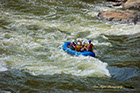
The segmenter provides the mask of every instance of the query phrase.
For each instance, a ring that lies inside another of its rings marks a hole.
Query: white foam
[[[110,74],[107,68],[108,64],[100,61],[99,59],[91,57],[80,56],[78,57],[72,56],[66,53],[61,51],[59,51],[60,54],[57,53],[59,52],[57,52],[51,53],[53,54],[49,57],[52,62],[41,62],[35,65],[33,63],[32,66],[27,66],[24,68],[22,69],[26,69],[28,71],[37,75],[40,74],[50,75],[57,74],[63,74],[61,73],[69,74],[77,76],[90,76],[101,77],[106,76],[110,77]]]
[[[9,69],[6,67],[6,63],[2,61],[0,63],[0,71],[5,71]]]

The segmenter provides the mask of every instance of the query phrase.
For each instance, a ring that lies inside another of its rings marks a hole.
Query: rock
[[[123,23],[130,23],[139,24],[140,20],[140,12],[130,11],[123,11],[119,10],[121,11],[103,11],[98,14],[98,18],[102,20],[113,21]]]
[[[125,2],[127,0],[109,0],[107,1],[119,2]]]
[[[111,5],[115,6],[119,6],[123,4],[120,2],[118,3],[114,3]]]
[[[136,9],[140,11],[140,0],[127,0],[127,2],[123,5],[123,9]]]
[[[140,25],[140,13],[137,13],[135,18],[134,19],[134,24],[136,24]]]

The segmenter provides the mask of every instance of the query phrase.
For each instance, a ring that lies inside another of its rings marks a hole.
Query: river
[[[112,8],[107,7],[108,2],[104,0],[40,0],[1,0],[0,3],[0,92],[3,93],[70,93],[77,92],[84,93],[95,92],[106,93],[119,92],[124,93],[124,91],[133,92],[139,91],[140,86],[139,81],[140,83],[140,26],[132,24],[122,24],[111,22],[104,22],[98,19],[97,15],[101,11],[112,10]],[[78,57],[68,54],[62,50],[62,45],[67,41],[71,41],[74,39],[81,39],[85,41],[92,40],[92,42],[99,51],[94,50],[97,56],[98,57],[88,57],[80,56]]]

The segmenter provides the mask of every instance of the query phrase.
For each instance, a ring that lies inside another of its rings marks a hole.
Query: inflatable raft
[[[65,42],[63,46],[62,45],[63,50],[70,54],[77,56],[81,55],[86,56],[90,56],[95,57],[95,53],[93,52],[84,51],[82,52],[78,52],[67,47],[69,46],[71,42]]]

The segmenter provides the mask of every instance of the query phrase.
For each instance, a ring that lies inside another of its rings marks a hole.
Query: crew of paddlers
[[[86,51],[93,52],[93,48],[95,48],[93,44],[92,44],[90,39],[87,44],[86,42],[85,44],[84,40],[83,42],[79,40],[75,41],[77,40],[73,40],[69,46],[68,45],[69,48],[78,52],[82,52],[86,50]]]

